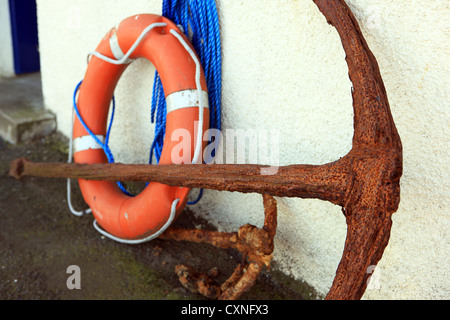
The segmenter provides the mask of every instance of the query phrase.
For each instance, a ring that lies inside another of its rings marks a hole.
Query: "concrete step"
[[[0,78],[0,136],[10,143],[15,144],[29,140],[40,136],[44,136],[52,132],[56,129],[56,120],[54,115],[44,108],[40,73],[32,73],[9,78]]]

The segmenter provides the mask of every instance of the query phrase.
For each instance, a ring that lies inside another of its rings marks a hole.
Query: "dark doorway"
[[[40,70],[37,23],[37,19],[36,0],[9,0],[12,38],[14,62],[14,69],[16,74],[35,72]]]

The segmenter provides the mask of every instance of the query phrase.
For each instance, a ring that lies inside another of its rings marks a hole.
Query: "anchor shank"
[[[348,177],[346,166],[337,162],[320,166],[312,165],[293,165],[277,167],[249,164],[229,164],[195,165],[186,164],[174,165],[154,165],[122,164],[118,163],[108,164],[43,163],[37,163],[22,159],[16,159],[11,164],[10,175],[18,179],[24,176],[29,176],[55,178],[69,178],[106,181],[152,181],[174,186],[193,188],[201,188],[225,191],[236,191],[244,193],[253,193],[268,194],[274,196],[310,198],[316,198],[329,201],[343,206]],[[274,174],[261,174],[270,172]]]

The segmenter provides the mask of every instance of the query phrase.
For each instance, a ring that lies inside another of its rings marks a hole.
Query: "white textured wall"
[[[360,24],[367,41],[378,61],[387,90],[393,116],[403,142],[404,152],[404,173],[401,183],[401,201],[399,209],[394,215],[391,240],[375,274],[375,286],[367,290],[364,299],[447,299],[450,295],[449,270],[449,153],[448,137],[449,117],[449,5],[447,0],[403,0],[399,1],[367,0],[346,0]],[[344,54],[337,32],[329,25],[311,0],[218,0],[223,46],[223,129],[264,129],[277,130],[279,137],[279,164],[320,164],[335,160],[349,151],[353,134],[351,88]],[[59,130],[70,135],[71,99],[74,86],[83,77],[86,67],[86,57],[110,28],[129,15],[146,12],[161,13],[161,0],[113,1],[72,1],[38,0],[39,31],[43,87],[46,106],[57,114]],[[279,220],[276,241],[275,262],[285,272],[314,286],[319,293],[325,294],[330,287],[343,250],[346,231],[345,221],[339,206],[316,200],[278,198]],[[136,61],[128,69],[117,87],[117,115],[111,138],[111,147],[118,162],[145,163],[153,136],[149,118],[153,68],[147,61]],[[190,208],[213,222],[223,230],[235,230],[244,223],[262,224],[263,211],[261,195],[206,191],[202,202]]]
[[[8,0],[0,0],[0,64],[0,76],[7,77],[14,76],[15,74],[14,70],[13,49],[11,30],[11,26],[9,8],[9,4]]]

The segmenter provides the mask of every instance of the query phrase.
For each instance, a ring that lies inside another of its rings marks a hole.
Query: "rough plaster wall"
[[[449,297],[449,203],[448,120],[449,29],[449,6],[446,0],[419,0],[387,2],[382,0],[347,0],[356,16],[368,43],[379,63],[393,113],[404,146],[404,174],[401,181],[402,198],[398,212],[394,214],[391,241],[364,297],[368,299],[444,299]],[[352,135],[351,85],[343,51],[338,35],[310,0],[218,0],[223,46],[223,129],[252,129],[279,134],[279,164],[320,164],[338,159],[350,150]],[[85,73],[87,53],[93,50],[106,32],[123,18],[136,13],[148,12],[161,13],[161,1],[157,0],[119,1],[112,6],[106,1],[72,1],[38,0],[39,29],[45,104],[57,114],[59,130],[70,135],[71,99],[73,88]],[[319,293],[325,294],[331,285],[343,249],[346,230],[345,220],[339,207],[322,201],[279,198],[279,220],[275,256],[275,264],[287,273],[314,286]],[[117,91],[117,115],[111,138],[111,147],[118,162],[142,163],[147,161],[153,128],[149,123],[149,114],[153,68],[147,61],[136,61],[128,69],[119,83]],[[207,191],[201,202],[190,208],[214,223],[222,230],[235,230],[244,223],[262,224],[263,212],[261,195]]]

